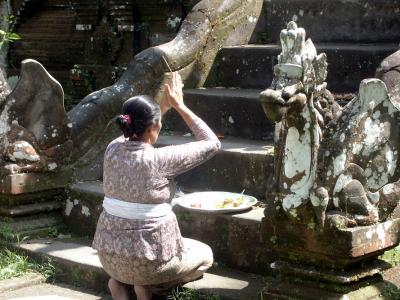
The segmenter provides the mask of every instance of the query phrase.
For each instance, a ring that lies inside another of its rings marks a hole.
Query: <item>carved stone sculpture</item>
[[[70,138],[70,127],[64,106],[64,98],[62,87],[44,68],[41,64],[33,60],[24,60],[21,65],[21,78],[14,90],[8,95],[1,108],[0,123],[0,152],[4,160],[0,170],[3,175],[27,172],[35,172],[52,171],[58,168],[65,161],[72,149],[72,142]]]
[[[180,72],[187,88],[202,86],[207,77],[218,51],[224,46],[245,44],[250,40],[256,23],[248,20],[250,15],[255,21],[261,13],[263,0],[242,1],[238,0],[227,1],[221,0],[212,1],[204,0],[198,2],[182,23],[176,37],[168,43],[147,49],[136,55],[120,79],[113,85],[90,94],[66,114],[63,104],[63,92],[61,87],[45,70],[39,63],[31,60],[24,61],[21,68],[21,79],[13,91],[0,106],[0,177],[0,193],[11,194],[18,194],[63,187],[72,181],[99,180],[102,176],[102,164],[104,151],[108,143],[119,134],[112,122],[113,117],[119,113],[123,101],[135,95],[146,94],[154,96],[156,100],[168,75],[167,60],[172,70]]]
[[[387,218],[396,206],[400,189],[397,182],[400,173],[397,169],[399,141],[398,134],[399,114],[398,108],[389,97],[385,84],[377,79],[366,79],[361,84],[358,96],[342,109],[334,100],[330,92],[326,89],[327,63],[325,54],[318,55],[311,39],[305,41],[305,31],[291,21],[281,33],[282,52],[278,58],[278,63],[274,68],[274,77],[271,87],[260,94],[260,99],[267,117],[273,122],[281,122],[276,147],[275,177],[276,183],[276,199],[279,206],[292,218],[313,227],[317,223],[323,226],[327,218],[333,226],[342,227],[372,224]],[[387,203],[383,210],[382,203]]]

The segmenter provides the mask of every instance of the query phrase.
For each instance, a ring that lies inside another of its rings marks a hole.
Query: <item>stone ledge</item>
[[[221,149],[219,153],[238,153],[244,155],[260,155],[264,156],[267,155],[273,158],[274,152],[274,146],[273,142],[269,141],[261,141],[245,139],[230,137],[226,138],[220,139],[221,143]],[[182,134],[176,133],[172,135],[160,135],[157,142],[157,146],[179,145],[182,144],[195,141],[194,137],[187,137]]]
[[[279,255],[284,260],[289,257],[293,262],[313,264],[336,269],[347,269],[363,261],[376,257],[399,244],[400,238],[398,234],[400,226],[400,219],[396,219],[368,226],[360,226],[352,228],[339,229],[326,227],[322,230],[314,229],[300,224],[273,218],[273,217],[263,219],[262,231],[262,235],[265,242],[271,241],[271,237],[274,237],[273,247],[277,249]]]
[[[41,213],[45,213],[56,210],[60,209],[62,205],[62,203],[57,201],[52,201],[50,202],[37,203],[22,205],[14,206],[10,207],[6,206],[0,206],[0,215],[10,217],[29,215]]]
[[[16,299],[23,300],[112,300],[112,297],[103,293],[98,294],[89,290],[82,289],[76,286],[66,285],[67,284],[54,283],[50,284],[44,283],[45,284],[34,285],[36,286],[25,287],[17,290],[6,292],[1,294],[0,300],[7,300],[11,299],[18,300]]]
[[[98,258],[97,253],[93,248],[79,244],[55,239],[44,239],[42,240],[34,240],[14,246],[17,249],[24,252],[29,255],[37,258],[50,257],[55,265],[57,269],[62,272],[56,278],[69,283],[75,283],[79,282],[84,287],[93,289],[96,291],[105,291],[107,282],[109,277],[104,271]],[[196,290],[220,295],[222,299],[233,300],[245,300],[258,299],[258,296],[265,283],[262,277],[252,274],[242,272],[220,267],[216,267],[211,269],[203,278],[194,282],[186,284],[185,287]]]
[[[7,175],[2,178],[0,182],[0,193],[10,195],[17,195],[37,192],[49,190],[66,187],[70,181],[72,173],[70,172],[59,172],[57,173],[23,173],[19,174]]]
[[[294,264],[283,261],[276,261],[271,266],[273,270],[285,275],[308,279],[336,284],[347,284],[356,283],[362,280],[379,274],[393,267],[388,263],[381,260],[374,260],[360,267],[349,270],[339,270],[325,269],[320,267]]]
[[[357,92],[362,79],[373,77],[376,69],[384,58],[398,50],[398,43],[373,43],[369,44],[353,43],[315,43],[318,53],[326,52],[328,60],[328,77],[327,81],[329,91],[337,93],[348,93]],[[215,81],[207,86],[215,86],[236,87],[254,89],[264,89],[271,85],[273,74],[272,67],[276,62],[276,57],[282,51],[279,45],[247,45],[241,46],[224,47],[217,56],[216,62],[211,72],[211,76],[217,77]],[[313,29],[305,27],[306,31]],[[314,36],[310,34],[313,39],[314,42]],[[223,68],[224,72],[219,71]]]
[[[261,221],[264,215],[263,208],[255,207],[247,211],[235,214],[209,214],[186,210],[176,205],[174,207],[183,236],[200,240],[208,244],[213,248],[216,260],[228,266],[239,269],[259,273],[268,273],[270,269],[269,266],[276,258],[268,245],[263,244],[261,237]],[[101,182],[84,182],[73,185],[70,190],[68,202],[70,206],[69,215],[64,217],[66,223],[70,230],[79,234],[93,236],[96,226],[99,214],[102,210],[102,206],[103,196]],[[89,214],[84,215],[82,212],[82,207],[86,207]]]
[[[78,192],[90,193],[94,196],[104,197],[103,184],[101,181],[87,181],[85,182],[80,182],[70,185],[70,189],[75,191]]]
[[[45,282],[45,278],[40,274],[36,273],[30,273],[32,274],[27,274],[21,277],[2,280],[0,282],[0,294],[2,294],[6,292],[15,290],[23,288],[40,284],[44,282]]]

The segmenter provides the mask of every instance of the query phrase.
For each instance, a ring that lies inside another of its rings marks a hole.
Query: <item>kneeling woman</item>
[[[99,219],[93,245],[98,251],[101,262],[106,272],[111,276],[109,286],[114,299],[129,299],[129,285],[133,285],[138,300],[151,300],[153,288],[159,285],[167,286],[190,281],[199,277],[212,265],[213,255],[209,246],[194,240],[182,238],[176,218],[169,204],[174,196],[175,190],[174,177],[202,163],[213,156],[220,148],[219,140],[207,125],[188,108],[184,104],[182,94],[182,85],[179,75],[174,73],[170,85],[165,85],[166,91],[160,107],[146,96],[138,96],[128,99],[123,105],[123,115],[118,117],[117,122],[125,136],[116,139],[109,144],[106,150],[104,160],[104,175],[103,180],[105,196],[103,204],[103,211]],[[198,141],[185,144],[154,149],[161,127],[161,115],[172,107],[177,111],[192,131]]]

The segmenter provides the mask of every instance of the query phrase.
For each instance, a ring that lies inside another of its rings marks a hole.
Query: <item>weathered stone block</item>
[[[38,192],[43,191],[54,189],[63,188],[67,186],[71,179],[71,172],[60,172],[58,173],[24,173],[9,175],[4,176],[0,181],[0,193],[8,195],[15,195]]]
[[[296,262],[324,266],[329,268],[342,269],[349,268],[366,259],[377,257],[385,251],[397,246],[400,241],[398,233],[400,229],[400,219],[391,220],[383,223],[367,226],[360,226],[352,228],[341,229],[325,226],[324,229],[317,229],[312,226],[308,227],[307,226],[285,220],[268,217],[263,220],[262,235],[266,241],[271,240],[271,236],[275,236],[273,245],[276,249],[280,249],[278,253],[281,258]]]
[[[94,182],[86,182],[74,184],[70,186],[67,192],[67,196],[65,202],[64,221],[70,230],[84,236],[93,236],[97,225],[97,221],[102,211],[102,204],[104,196],[103,187],[102,183],[99,180]]]

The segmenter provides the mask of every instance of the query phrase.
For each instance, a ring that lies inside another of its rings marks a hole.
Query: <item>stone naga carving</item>
[[[9,94],[1,105],[0,126],[0,152],[3,158],[0,170],[1,175],[30,172],[54,171],[68,158],[73,146],[70,136],[70,126],[64,106],[64,94],[61,86],[44,68],[41,64],[33,60],[24,60],[21,65],[21,77],[15,89]]]
[[[164,58],[174,71],[180,72],[187,86],[195,87],[202,86],[206,79],[218,52],[224,46],[246,44],[252,36],[256,23],[249,20],[255,20],[261,15],[263,0],[201,0],[196,4],[183,22],[177,35],[172,41],[155,47],[148,48],[135,56],[120,79],[112,86],[97,91],[87,96],[77,105],[66,114],[63,105],[63,92],[61,87],[38,62],[27,60],[22,63],[21,78],[17,86],[2,105],[0,98],[0,136],[1,170],[6,174],[50,171],[62,166],[72,181],[81,180],[96,180],[101,178],[103,154],[108,143],[119,134],[114,126],[109,126],[113,117],[119,113],[122,103],[130,97],[141,94],[159,95],[168,71]]]
[[[271,86],[260,94],[261,103],[268,118],[274,122],[280,122],[276,146],[275,178],[276,184],[276,200],[289,217],[297,221],[313,226],[317,223],[324,225],[327,218],[335,226],[346,226],[367,225],[386,219],[396,206],[400,190],[397,181],[400,174],[397,170],[399,141],[398,132],[399,111],[392,103],[384,83],[377,79],[368,79],[361,82],[359,95],[342,109],[335,101],[326,87],[327,61],[325,54],[318,54],[311,40],[305,41],[305,31],[291,21],[281,33],[282,52],[278,57],[278,63],[274,68],[274,78]],[[384,208],[378,209],[383,203],[387,203]]]

